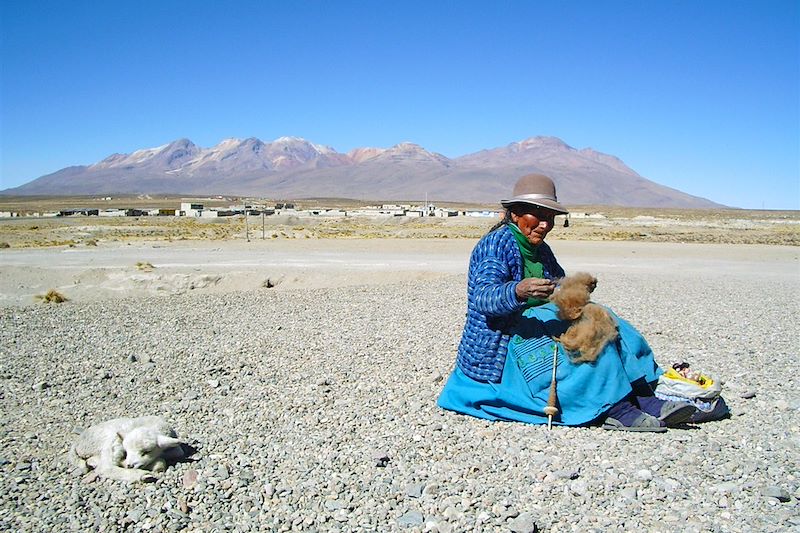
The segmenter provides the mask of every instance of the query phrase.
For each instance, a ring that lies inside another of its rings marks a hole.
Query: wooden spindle
[[[543,409],[548,418],[548,430],[551,430],[553,417],[560,412],[557,407],[557,396],[556,373],[558,353],[558,345],[556,341],[554,344],[553,356],[552,373],[550,391],[547,406]]]

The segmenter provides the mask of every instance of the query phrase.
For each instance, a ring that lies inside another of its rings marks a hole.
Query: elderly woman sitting
[[[437,402],[443,408],[486,419],[546,423],[546,411],[554,363],[558,394],[558,412],[554,424],[579,425],[601,422],[604,429],[616,430],[662,432],[689,419],[697,409],[688,403],[661,400],[655,397],[652,388],[662,372],[645,340],[630,324],[612,314],[617,326],[618,338],[606,344],[594,361],[580,361],[555,339],[568,329],[570,321],[559,318],[558,307],[548,301],[564,271],[544,240],[553,226],[555,215],[568,213],[557,200],[554,182],[546,176],[534,174],[520,178],[515,185],[512,198],[501,202],[506,209],[506,217],[478,242],[471,255],[468,277],[468,311],[455,366]]]

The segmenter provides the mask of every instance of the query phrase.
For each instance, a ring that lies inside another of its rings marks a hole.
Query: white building
[[[204,208],[203,204],[184,202],[180,203],[180,212],[177,216],[198,217],[202,216]]]
[[[306,212],[310,216],[333,217],[346,217],[349,212],[338,209],[316,209]]]
[[[126,216],[125,210],[119,209],[106,209],[98,211],[98,216],[103,217],[122,217]]]
[[[367,208],[348,211],[348,215],[363,217],[384,217],[403,216],[406,212],[401,209],[388,209],[369,207]]]
[[[473,217],[492,218],[492,217],[499,218],[500,214],[496,211],[464,211],[464,215],[469,217]]]
[[[581,218],[598,219],[604,219],[607,217],[601,213],[570,212],[570,218],[583,219]]]

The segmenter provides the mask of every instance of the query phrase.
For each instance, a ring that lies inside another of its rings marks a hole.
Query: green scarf
[[[543,265],[539,258],[539,247],[532,245],[515,224],[509,222],[508,226],[516,240],[523,260],[523,264],[524,278],[544,278],[544,273]],[[542,305],[548,302],[548,299],[529,298],[526,304],[530,307]]]

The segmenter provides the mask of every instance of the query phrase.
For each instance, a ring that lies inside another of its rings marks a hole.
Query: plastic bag
[[[673,367],[660,376],[655,391],[656,397],[663,400],[691,402],[699,410],[691,416],[690,423],[696,423],[720,420],[729,416],[730,412],[728,407],[721,395],[722,387],[722,382],[705,375],[693,372],[692,378],[685,377]],[[683,368],[688,368],[688,364],[683,363]]]
[[[715,380],[708,376],[702,375],[696,380],[684,377],[674,369],[669,369],[659,377],[655,392],[660,395],[683,398],[691,400],[699,399],[708,401],[719,397],[722,390],[722,381]]]

